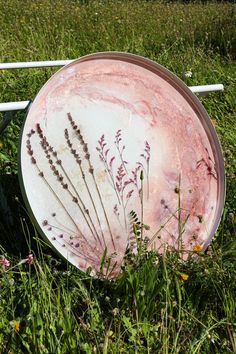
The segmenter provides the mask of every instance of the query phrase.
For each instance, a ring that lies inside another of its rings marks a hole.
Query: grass
[[[0,353],[224,353],[236,353],[236,215],[236,156],[236,74],[236,6],[232,3],[173,3],[153,1],[36,1],[0,1],[1,24],[0,28],[1,62],[55,59],[72,59],[92,52],[109,50],[126,51],[145,56],[164,65],[186,81],[188,85],[224,83],[225,91],[200,98],[213,121],[224,151],[227,185],[226,203],[220,227],[207,254],[198,253],[197,258],[190,257],[186,262],[182,262],[177,252],[167,250],[163,256],[144,252],[137,258],[127,258],[123,271],[115,281],[99,281],[62,262],[38,236],[23,206],[17,181],[17,141],[25,113],[18,113],[0,138],[0,207],[1,217],[0,224],[1,254],[12,262],[9,268],[0,267]],[[56,69],[0,70],[0,98],[2,102],[33,99],[42,85]],[[31,266],[23,261],[33,249],[34,261]],[[183,73],[192,70],[192,78],[186,78]]]

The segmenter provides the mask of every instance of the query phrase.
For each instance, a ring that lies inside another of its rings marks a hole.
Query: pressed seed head
[[[175,192],[175,193],[179,194],[180,190],[177,186],[174,190]]]
[[[39,123],[37,123],[36,126],[37,133],[40,134],[42,133],[42,130]]]
[[[88,151],[88,147],[86,143],[85,143],[83,147],[83,151],[87,153]]]

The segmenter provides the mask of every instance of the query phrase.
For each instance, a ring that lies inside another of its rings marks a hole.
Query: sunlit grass
[[[197,259],[190,258],[187,262],[183,262],[177,252],[168,252],[163,256],[144,252],[141,257],[128,259],[122,272],[116,281],[99,281],[63,262],[38,237],[23,206],[16,178],[12,175],[17,172],[17,146],[20,129],[25,113],[17,113],[13,121],[0,138],[0,245],[0,254],[12,263],[9,267],[0,266],[0,353],[191,353],[236,353],[236,272],[235,268],[236,254],[236,177],[236,105],[235,101],[236,89],[236,6],[232,3],[161,3],[157,1],[34,1],[0,0],[1,25],[0,30],[1,62],[61,59],[73,59],[92,52],[112,50],[129,52],[147,57],[167,67],[185,81],[187,85],[223,83],[225,87],[224,92],[211,94],[200,99],[213,120],[221,142],[225,157],[227,186],[226,203],[220,227],[207,254],[198,251]],[[40,88],[56,69],[0,70],[0,98],[2,102],[33,99]],[[33,249],[34,264],[21,263]],[[192,77],[183,76],[186,71],[192,71]]]

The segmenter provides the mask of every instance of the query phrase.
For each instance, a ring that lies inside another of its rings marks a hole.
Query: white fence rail
[[[54,61],[44,61],[26,62],[0,63],[0,70],[18,69],[27,68],[35,68],[52,67],[63,66],[69,64],[74,60],[56,60]],[[203,95],[212,92],[218,91],[222,91],[225,87],[221,84],[214,84],[210,85],[190,86],[189,85],[189,89],[194,93]],[[22,110],[26,109],[30,102],[28,99],[27,101],[9,102],[0,103],[0,112],[14,111],[18,110]]]
[[[0,63],[0,70],[14,69],[25,68],[33,68],[50,67],[63,66],[68,64],[72,62],[74,60],[56,60],[54,61],[42,61],[24,62],[20,62],[4,63]]]

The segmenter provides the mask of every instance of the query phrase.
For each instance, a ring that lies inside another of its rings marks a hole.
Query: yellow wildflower
[[[195,252],[199,252],[202,251],[203,248],[200,244],[196,244],[193,248],[194,253]]]
[[[190,276],[184,273],[182,273],[181,272],[180,277],[182,281],[187,281],[189,277]]]
[[[18,321],[14,321],[14,328],[16,332],[19,332],[20,328],[20,322]]]

